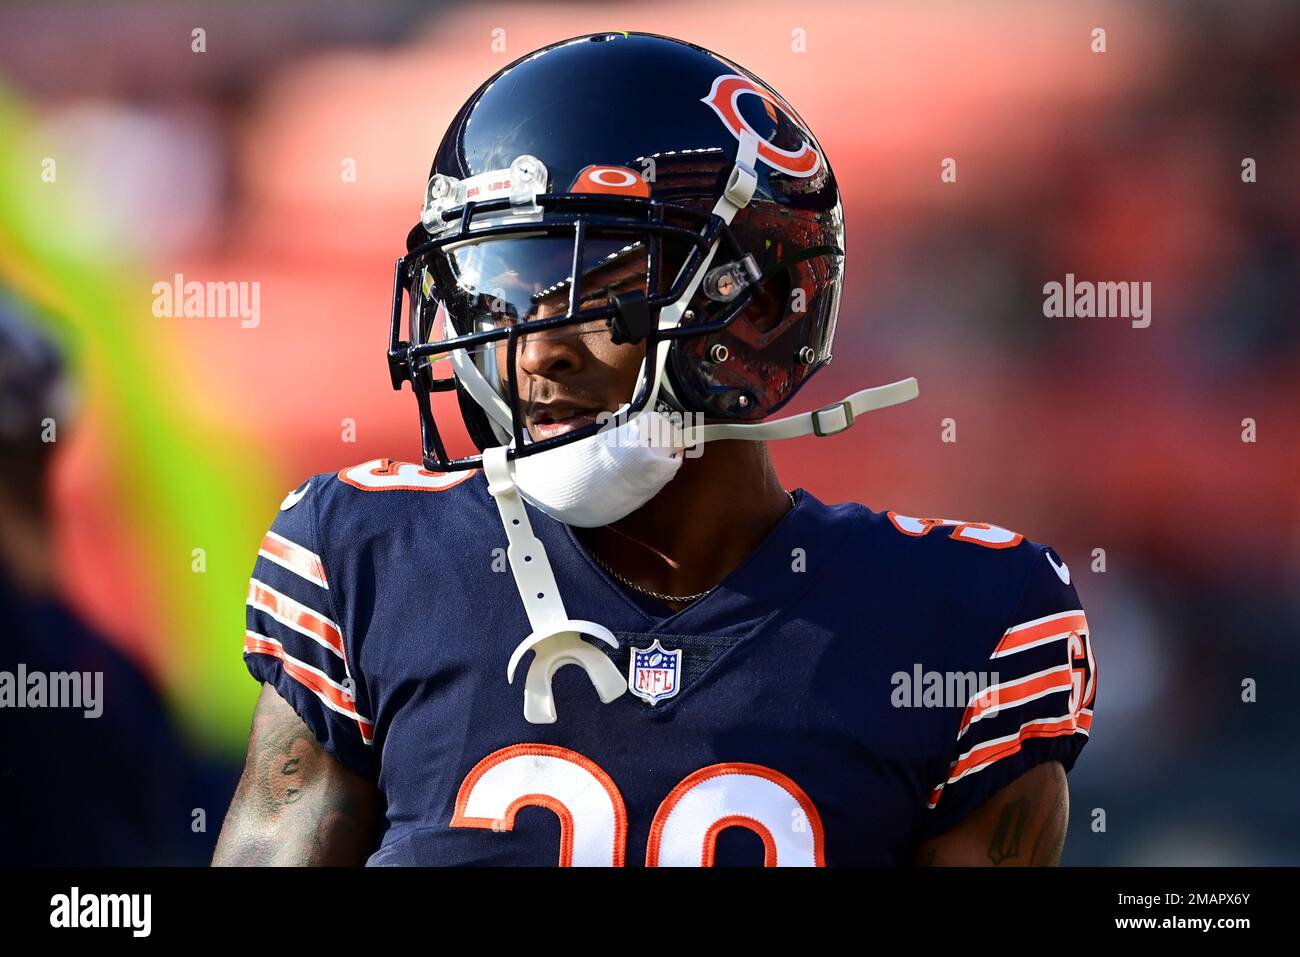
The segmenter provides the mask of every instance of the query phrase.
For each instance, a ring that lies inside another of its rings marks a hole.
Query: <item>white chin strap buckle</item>
[[[581,639],[584,633],[618,649],[619,641],[607,628],[598,624],[568,617],[543,545],[534,535],[503,446],[485,450],[482,461],[490,492],[496,501],[508,541],[507,558],[533,631],[511,654],[506,673],[511,684],[520,659],[530,650],[535,653],[525,680],[524,716],[529,723],[548,724],[558,720],[550,682],[558,668],[575,663],[587,673],[602,703],[610,703],[628,690],[625,678],[612,661],[598,648]]]
[[[814,434],[819,437],[837,434],[852,426],[855,420],[855,415],[850,401],[846,399],[837,403],[815,410],[811,414],[811,422]]]

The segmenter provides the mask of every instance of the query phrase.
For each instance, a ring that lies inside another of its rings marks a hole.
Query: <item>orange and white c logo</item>
[[[579,172],[569,190],[570,193],[600,193],[633,196],[648,198],[650,194],[650,186],[646,179],[629,168],[618,166],[589,165]]]
[[[794,151],[783,150],[763,140],[741,115],[737,105],[740,97],[745,94],[757,95],[773,108],[781,111],[791,123],[811,137],[807,130],[795,122],[791,108],[778,96],[748,78],[735,74],[724,74],[716,77],[708,95],[701,100],[713,109],[725,125],[738,140],[746,129],[758,139],[757,155],[765,163],[775,169],[797,177],[809,177],[821,169],[821,157],[810,142],[805,142],[800,150]]]

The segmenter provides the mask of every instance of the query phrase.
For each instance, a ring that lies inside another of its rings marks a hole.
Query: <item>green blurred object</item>
[[[212,412],[176,369],[149,305],[151,284],[140,264],[124,261],[120,250],[102,242],[92,249],[67,240],[97,214],[74,185],[77,157],[45,157],[41,131],[12,92],[0,85],[0,283],[36,305],[66,349],[86,414],[100,431],[99,444],[106,454],[97,476],[112,510],[130,536],[127,552],[144,563],[130,574],[144,581],[158,603],[137,613],[148,618],[138,625],[159,655],[166,696],[188,735],[206,747],[234,753],[242,751],[257,687],[243,668],[241,654],[247,578],[281,484],[279,477],[255,466],[265,459],[249,434],[237,434],[214,423]],[[195,570],[195,549],[203,549],[204,571]]]

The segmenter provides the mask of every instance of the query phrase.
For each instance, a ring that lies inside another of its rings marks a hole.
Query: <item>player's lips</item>
[[[569,432],[597,422],[599,415],[607,410],[599,407],[570,405],[558,403],[534,408],[529,419],[529,427],[535,439],[542,440]]]

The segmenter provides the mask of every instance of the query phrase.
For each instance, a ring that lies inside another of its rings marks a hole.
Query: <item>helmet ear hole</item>
[[[757,286],[750,304],[737,319],[741,322],[748,322],[757,332],[765,334],[779,326],[793,307],[791,271],[787,269],[780,269]]]
[[[675,394],[687,410],[726,420],[744,422],[762,419],[789,400],[816,367],[817,350],[809,346],[808,329],[822,327],[821,318],[827,307],[826,296],[800,294],[807,286],[817,287],[802,263],[777,268],[752,290],[751,299],[725,330],[703,338],[678,340],[672,345],[666,371]]]

